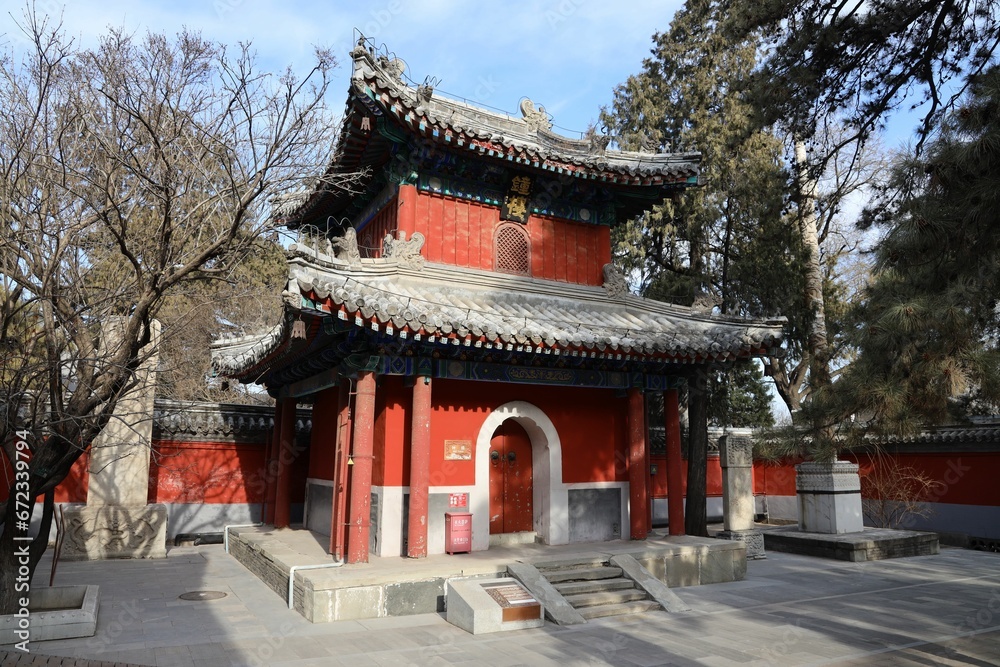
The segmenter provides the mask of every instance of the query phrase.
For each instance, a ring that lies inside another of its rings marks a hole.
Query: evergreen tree
[[[771,407],[771,399],[765,387],[761,368],[755,362],[743,361],[712,377],[710,381],[709,420],[713,425],[721,427],[729,426],[743,428],[771,428],[775,422]]]
[[[901,433],[948,419],[953,399],[973,387],[992,403],[1000,397],[1000,317],[996,308],[1000,287],[1000,234],[996,231],[1000,206],[1000,68],[994,68],[970,81],[970,95],[958,111],[949,115],[921,158],[912,157],[898,166],[890,188],[866,212],[865,223],[885,230],[877,249],[875,274],[854,314],[856,325],[852,328],[859,355],[829,395],[816,405],[824,420],[849,423],[849,416],[889,433]]]
[[[771,268],[784,266],[791,260],[786,250],[794,242],[786,227],[780,224],[785,176],[781,163],[782,143],[771,134],[752,131],[750,111],[737,94],[738,83],[755,67],[756,39],[733,42],[716,29],[727,4],[716,0],[690,0],[674,17],[668,30],[655,35],[652,56],[644,61],[642,70],[616,89],[612,108],[602,111],[602,120],[622,149],[676,151],[691,149],[701,152],[701,185],[667,201],[615,231],[616,258],[627,272],[638,271],[644,276],[642,291],[648,297],[736,315],[761,314],[749,311],[741,293],[749,284],[763,296],[753,304],[771,315],[789,289],[787,281]],[[686,533],[706,534],[706,495],[707,429],[713,385],[717,393],[737,394],[750,375],[728,375],[720,378],[697,372],[688,382],[689,445]],[[781,239],[780,250],[758,245],[762,238]]]
[[[1000,5],[994,0],[950,0],[939,2],[904,0],[821,2],[814,0],[761,0],[734,4],[725,21],[726,30],[735,38],[762,33],[767,39],[763,65],[746,81],[752,107],[758,111],[761,126],[781,123],[802,141],[811,138],[826,119],[840,115],[850,131],[815,162],[819,170],[843,147],[860,144],[884,128],[888,118],[907,104],[923,103],[918,148],[938,119],[960,98],[969,77],[989,67],[997,48],[1000,31]]]

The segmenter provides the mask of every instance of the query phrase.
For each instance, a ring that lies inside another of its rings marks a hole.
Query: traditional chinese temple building
[[[349,562],[367,562],[369,554],[417,557],[445,551],[446,512],[471,512],[471,550],[483,550],[498,542],[537,540],[550,544],[645,537],[651,526],[646,401],[665,402],[669,475],[680,477],[678,390],[697,369],[765,354],[780,341],[781,323],[730,319],[635,296],[611,263],[610,229],[698,182],[700,155],[609,151],[607,138],[569,139],[554,133],[545,110],[524,99],[519,118],[443,97],[429,85],[408,85],[402,62],[361,43],[352,53],[353,74],[337,153],[327,175],[360,173],[360,183],[350,191],[324,184],[335,179],[314,178],[313,185],[280,201],[276,214],[301,240],[290,247],[284,322],[265,336],[224,340],[214,345],[215,367],[224,376],[262,384],[277,400],[275,433],[268,456],[279,467],[267,491],[264,521],[283,528],[293,521],[288,457],[297,405],[313,406],[303,522],[309,530],[330,536],[330,553]],[[672,495],[671,530],[683,532],[681,496]]]

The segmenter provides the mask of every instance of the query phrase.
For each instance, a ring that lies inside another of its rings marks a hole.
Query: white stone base
[[[760,530],[751,529],[749,530],[725,530],[718,533],[716,537],[720,539],[742,542],[745,546],[747,559],[757,560],[766,558],[765,548],[763,535]]]
[[[843,460],[830,463],[805,462],[796,466],[796,484],[799,513],[799,529],[804,532],[835,534],[860,532],[864,529],[858,465]]]
[[[42,587],[32,587],[30,594],[28,637],[22,636],[19,623],[22,619],[15,614],[0,616],[0,645],[13,644],[27,640],[31,642],[93,636],[96,631],[97,618],[99,603],[99,586],[76,585],[78,586]]]
[[[108,506],[67,506],[64,511],[64,541],[60,557],[67,561],[127,558],[166,558],[167,507],[161,504],[152,504],[139,507]]]

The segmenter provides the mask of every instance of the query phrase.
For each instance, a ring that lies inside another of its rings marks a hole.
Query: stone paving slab
[[[971,665],[982,667],[1000,664],[1000,554],[944,548],[939,555],[855,563],[773,552],[766,560],[749,562],[746,581],[674,590],[692,611],[684,614],[653,612],[568,626],[548,624],[538,629],[474,636],[447,623],[440,613],[313,625],[292,610],[273,591],[223,552],[221,545],[173,548],[165,561],[61,562],[56,584],[99,584],[102,592],[96,637],[32,643],[30,661],[15,665],[85,664],[176,665],[276,665],[287,667],[326,665],[513,667],[519,665],[605,665],[661,667],[665,665],[743,667],[832,665],[838,667],[869,665]],[[220,600],[195,602],[177,600],[178,594],[196,590],[219,590],[228,595]],[[47,580],[48,562],[38,568]],[[44,654],[66,662],[45,662]]]

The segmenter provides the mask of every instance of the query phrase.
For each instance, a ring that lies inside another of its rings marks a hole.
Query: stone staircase
[[[594,559],[583,559],[574,561],[563,561],[547,565],[540,564],[537,568],[539,572],[583,618],[588,620],[603,617],[639,613],[663,608],[646,591],[636,586],[635,582],[623,574],[623,569],[609,564],[608,560]]]

